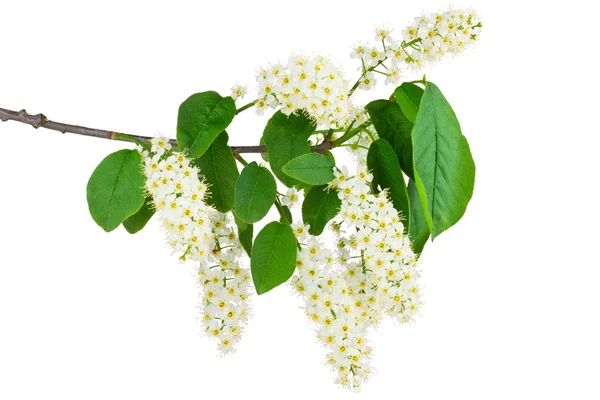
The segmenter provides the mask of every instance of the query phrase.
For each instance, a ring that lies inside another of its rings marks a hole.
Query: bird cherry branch
[[[48,119],[45,115],[40,113],[35,115],[29,114],[25,109],[18,111],[0,108],[0,120],[4,122],[11,120],[30,125],[35,128],[43,128],[56,131],[63,133],[70,133],[99,138],[132,142],[140,144],[144,144],[150,141],[152,137],[128,134],[118,132],[86,127],[53,121]],[[262,145],[256,146],[230,146],[234,156],[244,153],[263,153],[267,152],[266,146]],[[326,137],[322,143],[311,147],[312,151],[322,153],[331,149],[341,144],[337,139],[335,143]],[[171,139],[170,142],[174,147],[178,145],[175,139]]]

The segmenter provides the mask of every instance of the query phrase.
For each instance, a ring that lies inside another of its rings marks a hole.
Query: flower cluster
[[[373,304],[377,302],[376,294],[368,279],[368,274],[359,261],[347,262],[341,267],[339,257],[335,255],[316,237],[307,237],[308,226],[296,223],[293,227],[302,246],[297,255],[297,271],[292,281],[295,288],[304,298],[304,307],[307,317],[317,325],[317,338],[328,350],[326,357],[328,363],[336,375],[336,383],[355,390],[360,389],[361,385],[372,373],[370,363],[372,350],[367,339],[367,329],[377,316],[373,311]]]
[[[458,54],[478,40],[482,24],[476,13],[471,10],[456,10],[450,9],[443,12],[425,14],[413,20],[415,21],[403,30],[400,39],[396,39],[391,35],[393,30],[386,27],[377,28],[375,34],[376,44],[372,45],[361,42],[352,47],[351,58],[362,60],[363,72],[359,88],[366,90],[372,89],[376,84],[376,76],[373,72],[379,72],[386,75],[385,83],[396,83],[400,80],[403,68],[414,68],[419,69],[427,64],[432,64],[440,60],[445,56]],[[384,67],[384,71],[376,70],[380,66]],[[384,62],[389,60],[390,64],[386,67]]]
[[[243,256],[243,251],[232,222],[227,215],[216,211],[205,203],[204,199],[207,194],[207,185],[200,179],[198,170],[183,153],[171,152],[171,146],[166,138],[152,139],[150,151],[138,148],[143,158],[147,192],[152,196],[152,203],[159,215],[167,237],[167,241],[175,253],[179,254],[182,262],[188,260],[193,261],[197,267],[198,281],[202,289],[200,306],[202,325],[206,334],[217,339],[219,349],[225,354],[232,350],[238,341],[248,318],[249,308],[248,301],[251,285],[250,275],[247,269],[241,268],[240,261]]]
[[[146,189],[152,197],[154,207],[159,214],[166,233],[168,243],[176,253],[181,254],[182,260],[191,259],[200,262],[206,262],[206,256],[210,254],[215,245],[211,216],[215,211],[204,202],[204,198],[207,192],[207,186],[198,176],[198,169],[190,164],[190,160],[182,153],[171,152],[171,146],[167,139],[157,138],[152,141],[151,151],[141,151],[145,167]]]
[[[211,253],[209,264],[201,265],[198,271],[199,282],[203,289],[200,305],[203,327],[206,334],[216,339],[220,350],[224,354],[230,352],[241,338],[241,334],[248,320],[250,308],[248,300],[252,287],[250,274],[247,268],[243,268],[240,262],[243,256],[244,252],[229,217],[225,213],[214,219],[214,232],[218,245]]]
[[[375,195],[370,192],[371,175],[362,162],[353,177],[344,169],[336,171],[336,177],[330,190],[337,190],[341,201],[340,217],[332,223],[334,237],[338,244],[334,252],[330,251],[315,237],[308,235],[308,225],[294,224],[294,230],[301,246],[297,258],[297,272],[292,280],[294,288],[304,297],[304,308],[307,315],[317,326],[317,338],[328,348],[327,361],[337,375],[336,382],[354,390],[359,390],[362,384],[372,373],[370,362],[372,350],[366,337],[368,328],[378,323],[385,314],[402,323],[411,322],[421,304],[418,282],[419,273],[409,239],[404,233],[404,227],[398,214],[384,192]]]
[[[405,228],[398,213],[384,191],[377,194],[370,193],[372,175],[367,171],[364,159],[353,176],[349,176],[345,167],[335,172],[336,178],[333,183],[337,189],[342,202],[340,214],[341,220],[334,224],[334,228],[339,234],[339,243],[340,261],[344,263],[357,257],[361,259],[364,267],[369,273],[377,287],[378,299],[378,308],[401,323],[411,322],[421,304],[419,287],[417,281],[420,274],[417,265],[417,258],[412,250],[410,239],[405,233]]]
[[[258,86],[258,99],[256,103],[257,112],[262,113],[265,109],[281,107],[281,111],[287,115],[299,110],[303,110],[320,125],[337,126],[346,126],[351,120],[352,108],[349,102],[349,91],[348,84],[337,67],[328,59],[322,56],[311,56],[291,55],[286,65],[278,63],[265,68],[261,68],[257,76]]]

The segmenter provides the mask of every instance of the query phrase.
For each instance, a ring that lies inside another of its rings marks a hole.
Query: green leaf
[[[268,151],[271,168],[273,172],[282,183],[289,187],[299,183],[299,181],[288,176],[282,171],[282,167],[291,160],[301,155],[310,153],[310,147],[308,143],[308,137],[315,131],[316,127],[315,123],[304,115],[300,113],[287,116],[278,110],[268,122],[263,134],[263,139]]]
[[[310,225],[309,229],[309,233],[316,236],[320,235],[329,221],[335,217],[339,213],[341,205],[341,201],[338,196],[338,192],[334,189],[330,189],[325,185],[321,186],[315,186],[310,189],[306,195],[302,205],[302,215],[304,223]]]
[[[309,192],[310,190],[314,185],[302,182],[300,182],[294,185],[296,189],[304,191],[305,194]],[[335,159],[333,154],[331,151],[327,151],[323,154],[331,159],[335,166]]]
[[[238,232],[242,232],[248,229],[252,224],[249,224],[244,221],[240,219],[235,215],[234,214],[234,219],[235,223],[238,228]]]
[[[234,215],[234,219],[238,229],[238,235],[240,242],[248,255],[251,256],[253,237],[253,224],[249,224],[243,221]]]
[[[423,95],[424,91],[422,88],[414,84],[407,82],[403,82],[400,86],[396,88],[394,93],[397,101],[404,115],[410,122],[414,124],[419,108],[421,99]]]
[[[366,108],[370,115],[373,124],[379,136],[390,143],[396,154],[402,170],[411,178],[413,177],[413,154],[411,133],[413,125],[403,114],[398,103],[385,100],[376,100],[366,105]]]
[[[408,232],[410,213],[410,208],[408,195],[405,181],[397,158],[390,144],[381,138],[371,144],[367,156],[367,166],[373,173],[372,188],[374,193],[380,193],[378,187],[389,189],[389,194],[394,206],[406,220],[404,223],[405,232]]]
[[[120,225],[124,220],[138,211],[144,203],[145,195],[145,177],[142,170],[140,153],[136,150],[129,150],[125,149],[110,154],[99,164],[90,177],[87,187],[87,199],[90,213],[95,222],[106,231],[110,232]]]
[[[334,164],[335,164],[335,158],[332,152],[331,151],[327,151],[323,154],[326,156],[331,159]]]
[[[293,275],[296,265],[297,244],[294,234],[290,225],[280,223],[273,221],[265,226],[258,234],[255,240],[251,258],[251,272],[256,291],[259,295],[267,292],[285,282]]]
[[[236,112],[236,108],[234,100],[230,97],[223,97],[216,92],[212,91],[208,91],[194,94],[184,101],[179,108],[177,126],[177,138],[180,148],[187,149],[189,158],[196,158],[202,155],[209,147],[213,141],[232,121]]]
[[[260,221],[268,212],[275,200],[276,196],[276,183],[271,173],[266,168],[258,166],[257,162],[252,162],[242,170],[236,184],[234,202],[234,212],[237,217],[247,223],[254,223]]]
[[[138,232],[144,228],[147,223],[155,213],[155,209],[153,207],[152,200],[151,196],[146,196],[144,203],[140,209],[134,214],[123,221],[123,226],[130,234],[134,234]]]
[[[300,182],[294,185],[294,186],[298,191],[302,191],[302,189],[305,193],[309,191],[309,190],[314,186],[306,183]]]
[[[293,222],[293,218],[290,210],[287,206],[283,206],[283,204],[280,209],[283,214],[285,214],[280,217],[280,222],[283,223],[290,224]]]
[[[410,211],[409,234],[412,243],[413,251],[417,254],[421,253],[430,235],[430,232],[418,194],[415,182],[409,179],[408,188],[408,192],[410,204]]]
[[[414,150],[415,181],[428,224],[432,233],[432,240],[459,220],[464,213],[473,193],[475,174],[475,166],[467,140],[462,134],[459,123],[453,110],[437,86],[428,81],[421,103],[412,135]]]
[[[239,232],[239,238],[240,242],[247,253],[250,257],[252,253],[253,231],[253,225],[251,224],[250,223],[245,231]]]
[[[239,174],[234,156],[228,144],[228,134],[223,130],[217,137],[205,153],[192,162],[197,166],[209,185],[210,195],[206,197],[206,202],[222,213],[226,213],[232,209],[234,201],[235,187]]]
[[[316,153],[309,153],[296,157],[289,161],[282,167],[282,171],[287,175],[300,181],[312,185],[323,185],[328,183],[334,179],[333,169],[335,165],[333,161],[328,157],[324,155]]]

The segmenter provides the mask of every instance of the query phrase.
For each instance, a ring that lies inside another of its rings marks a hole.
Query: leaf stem
[[[380,64],[381,66],[386,59],[387,61],[387,55],[383,60],[377,61],[379,62],[375,65],[366,69],[365,68],[364,61],[365,60],[361,59],[363,66],[363,72],[362,74],[354,84],[350,90],[348,97],[350,97],[358,87],[360,83],[366,74],[367,72],[374,71]]]
[[[279,213],[281,218],[289,225],[293,222],[288,220],[287,216],[283,210],[283,207],[278,197],[276,197],[275,201],[275,205]]]
[[[346,147],[357,148],[361,148],[367,150],[369,150],[370,149],[364,146],[353,143],[351,144],[346,144],[338,146],[339,147]]]
[[[258,101],[256,100],[253,101],[245,105],[238,109],[237,108],[236,115],[237,115],[244,111],[245,110],[252,107]]]
[[[423,75],[423,79],[419,80],[414,80],[409,82],[409,83],[418,84],[416,83],[421,84],[425,86],[427,85],[426,77],[424,76]]]
[[[239,154],[238,154],[236,155],[235,156],[236,160],[241,163],[244,167],[247,166],[248,166],[248,162]]]
[[[385,57],[381,60],[374,66],[367,68],[366,67],[364,62],[364,58],[361,58],[362,70],[362,74],[350,89],[348,97],[350,97],[358,87],[360,83],[366,74],[368,72],[372,71],[382,73],[375,70],[379,65],[383,65],[384,62],[388,59],[387,54],[383,56]],[[401,45],[402,49],[406,49],[405,48],[421,42],[421,38],[418,38],[408,42],[403,42]],[[382,40],[383,45],[384,53],[385,54],[386,50],[385,42]]]
[[[117,140],[127,141],[139,145],[148,150],[152,147],[150,147],[147,140],[142,140],[134,136],[126,134],[118,133],[114,132],[114,139]]]
[[[365,132],[368,134],[372,141],[375,141],[376,140],[372,132],[367,128],[365,128],[364,131]]]
[[[329,135],[335,132],[342,132],[345,130],[343,129],[338,129],[330,128],[332,129],[316,130],[314,131],[314,135],[315,134],[319,133],[326,134],[326,136],[331,136]]]
[[[367,119],[367,121],[357,127],[357,128],[347,131],[344,135],[332,142],[332,147],[337,147],[344,143],[353,137],[360,132],[369,125],[370,125],[371,121]]]
[[[373,70],[373,72],[381,74],[387,76],[388,76],[390,75],[386,73],[378,70]]]
[[[283,210],[283,207],[278,197],[276,197],[275,201],[275,205],[280,215],[281,219],[287,223],[289,225],[291,225],[293,221],[290,221],[287,217],[287,216]],[[301,250],[301,244],[296,238],[296,242],[298,250]]]

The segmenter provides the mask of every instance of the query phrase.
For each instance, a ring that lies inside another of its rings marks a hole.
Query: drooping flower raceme
[[[248,320],[250,308],[248,300],[252,289],[251,279],[248,269],[242,266],[241,261],[245,255],[231,220],[226,214],[218,213],[214,220],[214,232],[218,247],[212,250],[209,264],[200,265],[198,271],[199,283],[202,287],[202,299],[200,303],[200,308],[204,330],[208,335],[217,339],[218,347],[224,355],[234,349],[234,345],[241,339],[241,334]]]
[[[376,303],[376,295],[369,284],[367,274],[358,260],[341,265],[338,257],[328,250],[322,241],[315,237],[308,237],[304,242],[300,241],[308,226],[297,225],[295,230],[302,247],[297,256],[297,272],[292,281],[293,287],[303,296],[305,313],[312,322],[316,324],[318,340],[327,348],[326,360],[336,375],[335,382],[357,391],[361,385],[372,373],[370,365],[372,351],[367,338],[367,329],[372,323],[371,318],[377,317],[372,306]]]
[[[402,323],[411,322],[421,306],[420,291],[417,280],[420,275],[408,236],[404,235],[404,227],[398,214],[384,192],[375,195],[370,192],[371,175],[364,164],[360,163],[355,174],[350,176],[345,168],[336,171],[336,179],[332,182],[330,190],[337,190],[341,202],[340,217],[332,223],[334,239],[338,242],[335,251],[328,250],[318,238],[307,235],[308,227],[301,224],[294,224],[294,230],[301,245],[297,258],[297,272],[292,281],[293,287],[304,297],[304,308],[308,318],[316,324],[318,340],[328,348],[327,360],[336,374],[336,382],[357,391],[371,373],[370,359],[372,350],[367,339],[367,329],[378,323],[385,314]]]
[[[153,139],[150,151],[138,148],[142,156],[146,178],[146,189],[152,197],[152,203],[159,215],[169,244],[175,253],[180,254],[180,261],[190,261],[195,265],[199,284],[202,288],[200,307],[202,325],[206,334],[216,339],[220,350],[224,353],[230,352],[238,341],[248,318],[249,310],[248,299],[251,287],[250,273],[240,265],[244,253],[229,215],[218,212],[206,204],[204,200],[209,188],[199,177],[199,171],[183,153],[171,152],[171,146],[166,138]]]
[[[363,159],[354,176],[349,176],[344,167],[336,172],[336,179],[333,184],[337,189],[342,202],[340,214],[342,220],[334,225],[340,234],[339,246],[342,263],[360,256],[364,268],[372,274],[377,287],[378,308],[402,323],[411,322],[421,305],[420,292],[417,280],[420,275],[417,265],[417,258],[412,250],[410,241],[400,217],[384,190],[376,195],[369,192],[372,176],[367,170]]]

